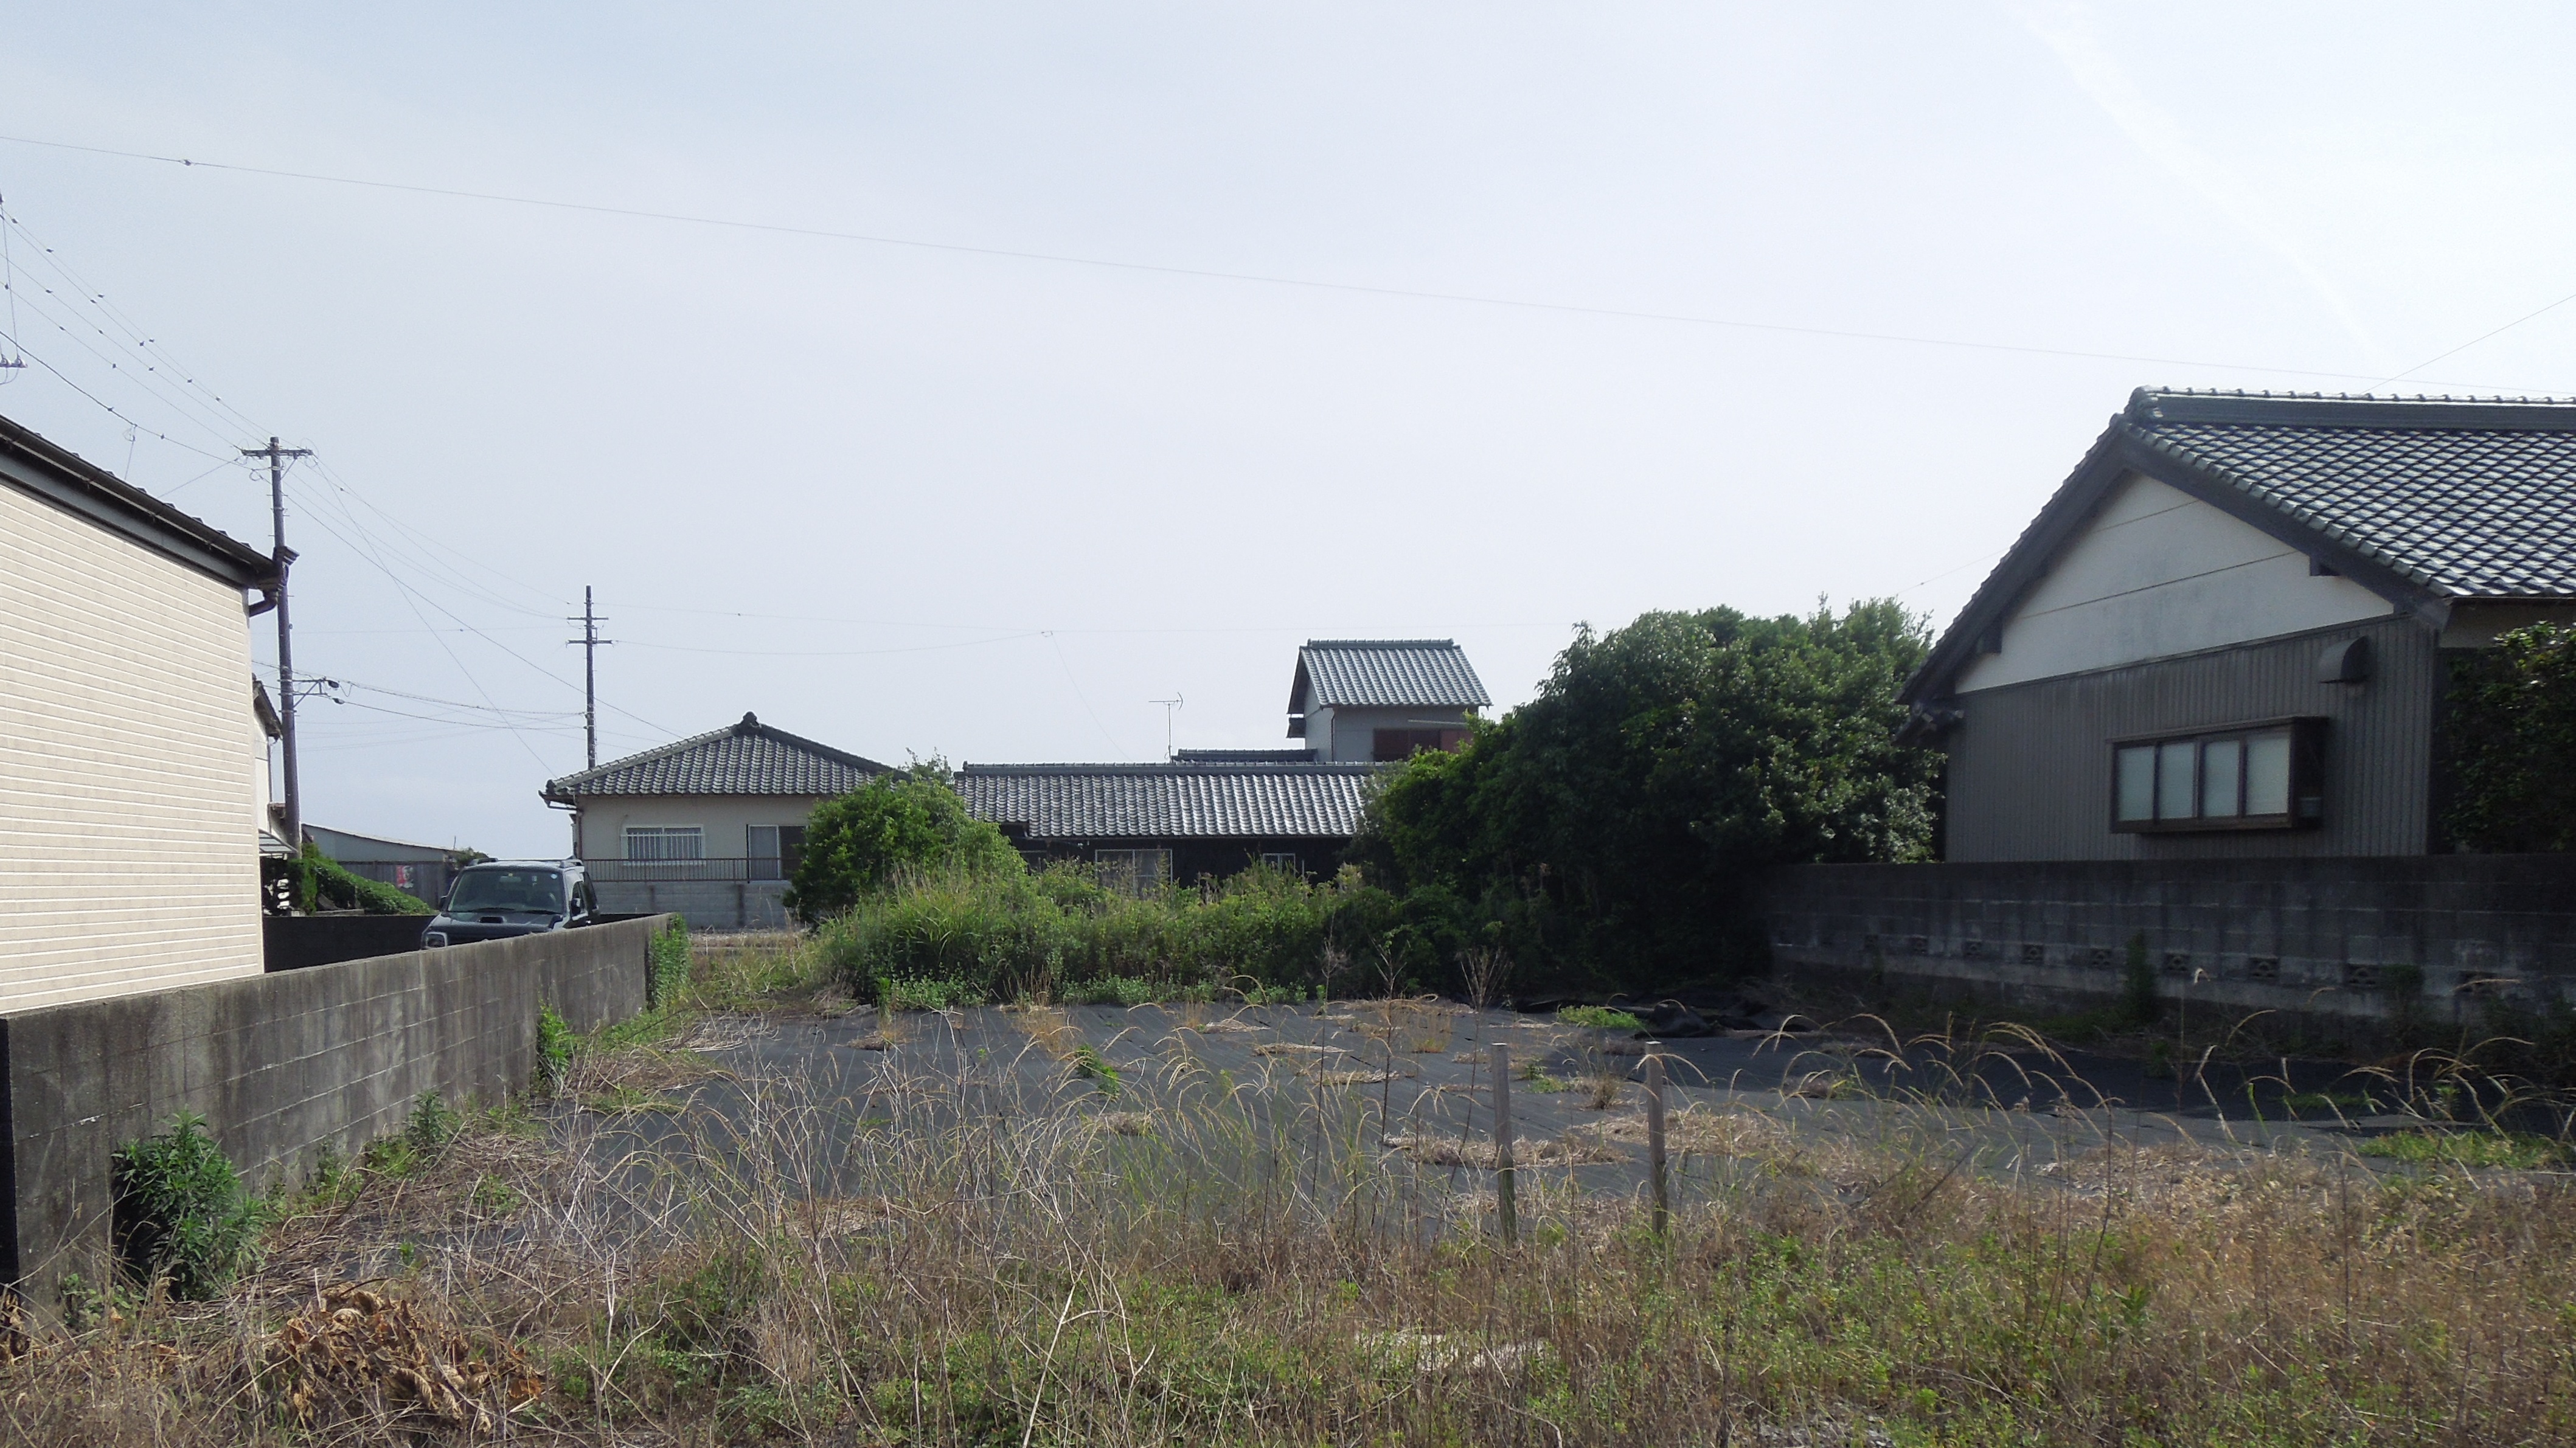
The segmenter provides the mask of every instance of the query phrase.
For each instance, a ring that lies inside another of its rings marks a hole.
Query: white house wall
[[[266,741],[246,700],[253,672],[241,591],[14,489],[0,486],[0,1012],[201,983],[263,970],[257,837]]]
[[[2133,474],[2110,496],[2088,527],[2060,551],[2050,570],[2017,605],[2003,626],[2000,653],[1982,656],[1960,675],[1956,690],[1961,694],[2388,617],[2391,602],[2345,577],[2310,575],[2308,556],[2262,531],[2163,483]]]
[[[630,827],[701,827],[706,858],[741,859],[748,855],[748,831],[751,826],[804,825],[821,798],[813,796],[605,796],[593,798],[583,809],[581,853],[586,860],[609,861],[625,859],[624,831]]]

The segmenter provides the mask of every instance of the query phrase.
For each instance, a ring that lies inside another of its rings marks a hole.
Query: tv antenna
[[[1178,690],[1171,699],[1154,699],[1147,702],[1164,706],[1166,710],[1167,740],[1166,763],[1174,757],[1173,742],[1173,719],[1174,711],[1183,706],[1185,702]]]

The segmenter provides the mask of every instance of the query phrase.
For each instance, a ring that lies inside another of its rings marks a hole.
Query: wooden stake
[[[1665,1077],[1664,1065],[1660,1056],[1650,1054],[1645,1060],[1646,1133],[1653,1207],[1653,1228],[1658,1237],[1665,1235],[1670,1213],[1669,1184],[1667,1170]]]
[[[1506,1247],[1515,1246],[1517,1238],[1514,1147],[1510,1103],[1511,1062],[1508,1044],[1497,1042],[1491,1048],[1492,1069],[1495,1075],[1494,1129],[1496,1149],[1498,1212],[1501,1238]]]

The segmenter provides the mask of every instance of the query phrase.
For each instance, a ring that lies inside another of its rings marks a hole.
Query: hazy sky
[[[2135,385],[2576,393],[2576,304],[2446,354],[2576,291],[2576,91],[2564,82],[2576,15],[2560,5],[1456,5],[7,5],[0,57],[0,135],[252,167],[932,243],[945,249],[459,198],[0,142],[16,323],[31,363],[0,388],[0,411],[263,547],[266,485],[218,459],[273,432],[320,455],[289,478],[300,668],[351,686],[306,708],[306,816],[319,823],[510,854],[567,848],[537,788],[581,764],[579,658],[562,619],[594,585],[617,645],[600,653],[604,758],[758,713],[776,725],[884,760],[1158,759],[1169,697],[1181,746],[1279,745],[1295,644],[1306,637],[1458,637],[1503,707],[1527,698],[1578,621],[1612,627],[1651,607],[1787,611],[1885,593],[1946,620]]]

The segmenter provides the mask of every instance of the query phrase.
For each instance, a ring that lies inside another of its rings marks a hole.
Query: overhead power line
[[[1339,281],[983,245],[485,191],[231,163],[0,134],[2,142],[206,170],[615,217],[975,256],[1207,280],[1759,332],[2011,354],[2346,380],[2387,381],[2382,374],[2044,346],[1894,332],[1820,326]]]

